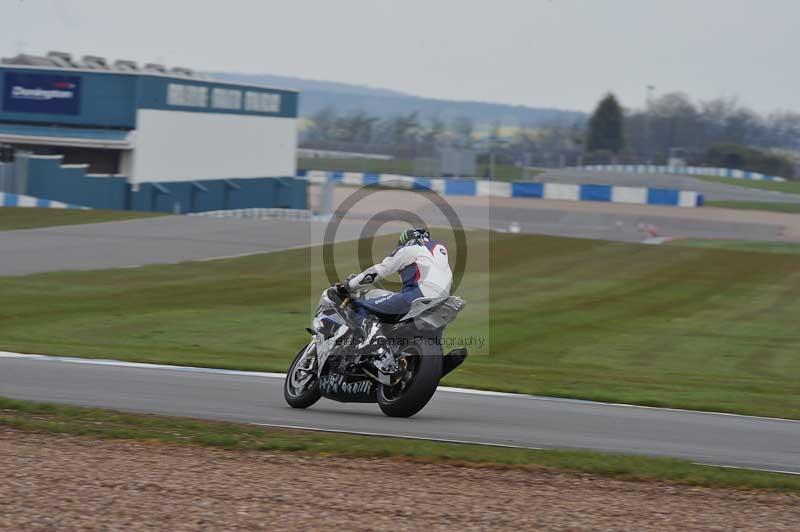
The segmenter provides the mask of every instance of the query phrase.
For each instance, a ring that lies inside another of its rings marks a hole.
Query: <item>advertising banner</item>
[[[7,72],[5,78],[3,97],[3,110],[7,112],[18,112],[75,115],[80,114],[80,77],[76,76],[30,73],[23,73]]]

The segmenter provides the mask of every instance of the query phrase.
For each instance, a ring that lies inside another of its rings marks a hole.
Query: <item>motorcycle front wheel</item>
[[[429,401],[437,389],[442,371],[442,353],[440,345],[425,345],[418,343],[402,349],[396,358],[403,370],[395,382],[390,385],[379,385],[377,392],[377,398],[379,406],[386,415],[392,417],[411,417],[422,409]]]
[[[294,408],[308,408],[318,401],[321,395],[316,369],[316,344],[311,342],[299,351],[287,373],[284,384],[284,396],[287,403]]]

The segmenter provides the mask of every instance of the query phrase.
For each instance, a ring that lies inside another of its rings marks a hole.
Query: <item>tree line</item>
[[[480,131],[471,119],[463,116],[450,119],[433,116],[423,117],[418,111],[381,118],[359,111],[341,114],[330,106],[313,114],[300,136],[300,146],[306,148],[387,154],[405,158],[431,157],[444,147],[475,151],[479,162],[488,159],[490,152],[498,164],[556,164],[568,155],[574,163],[579,154],[585,129],[584,120],[571,117],[554,119],[544,125],[514,128],[505,133],[501,122],[494,123]]]
[[[551,166],[612,163],[610,162],[666,164],[671,157],[683,159],[690,165],[729,166],[793,178],[800,145],[800,113],[788,111],[760,114],[729,98],[694,102],[683,92],[665,94],[651,100],[644,109],[625,109],[611,93],[603,97],[588,120],[571,117],[556,119],[544,124],[519,124],[506,128],[500,123],[476,125],[470,118],[462,117],[447,119],[413,112],[380,118],[363,111],[341,113],[332,107],[323,108],[312,115],[301,133],[300,144],[304,148],[386,154],[405,159],[432,157],[443,147],[475,151],[480,163],[492,158],[499,164]]]
[[[740,104],[734,98],[720,98],[694,103],[685,93],[675,92],[662,95],[650,101],[644,109],[625,110],[613,94],[607,94],[598,104],[588,123],[586,138],[586,159],[591,162],[627,162],[665,164],[671,156],[682,158],[689,164],[736,167],[778,175],[793,176],[795,164],[793,160],[800,148],[800,112],[780,111],[762,115]]]

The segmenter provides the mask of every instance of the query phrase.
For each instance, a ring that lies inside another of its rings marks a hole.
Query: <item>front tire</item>
[[[312,342],[303,347],[298,353],[288,371],[284,383],[284,396],[287,403],[294,408],[308,408],[318,401],[321,396],[316,370],[316,344]]]
[[[411,417],[422,409],[430,400],[437,389],[442,371],[442,351],[438,342],[434,345],[423,345],[419,343],[404,348],[397,356],[398,360],[404,365],[405,369],[398,382],[392,386],[380,385],[377,391],[377,398],[379,406],[386,415],[392,417]]]

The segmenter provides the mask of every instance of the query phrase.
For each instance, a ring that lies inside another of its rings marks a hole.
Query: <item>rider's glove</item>
[[[344,298],[349,297],[349,291],[346,285],[345,285],[341,283],[337,283],[333,286],[336,292],[340,297],[344,299]]]

